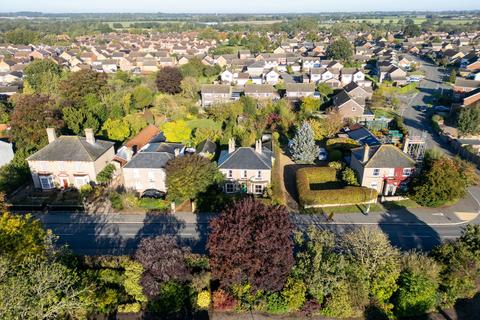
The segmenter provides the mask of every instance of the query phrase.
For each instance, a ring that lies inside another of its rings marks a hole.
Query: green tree
[[[301,117],[305,119],[306,118],[310,117],[312,114],[320,109],[320,100],[316,98],[312,97],[307,97],[302,100],[300,107],[300,109]]]
[[[325,83],[319,83],[317,86],[317,90],[321,96],[325,99],[327,98],[334,93],[334,89],[333,91],[332,87]]]
[[[475,183],[478,179],[477,175],[473,166],[465,161],[442,156],[438,159],[431,160],[427,159],[424,162],[424,167],[420,175],[415,178],[411,187],[411,195],[412,199],[423,206],[436,207],[456,201],[464,196],[468,187]]]
[[[106,119],[108,120],[103,124],[102,129],[106,134],[107,137],[112,140],[119,141],[123,141],[130,136],[130,129],[128,123],[127,123],[123,120]]]
[[[412,24],[411,25],[410,23],[406,25],[403,30],[403,33],[405,37],[416,37],[420,35],[421,33],[420,27],[418,25]]]
[[[137,86],[133,91],[133,98],[134,104],[136,109],[143,109],[153,104],[153,93],[148,87],[141,85],[142,86]]]
[[[181,72],[178,68],[170,67],[165,67],[157,73],[156,82],[158,90],[163,93],[172,94],[181,93],[181,83],[183,76]]]
[[[66,79],[60,82],[60,93],[64,101],[63,102],[65,106],[74,105],[80,105],[84,100],[87,95],[92,95],[93,97],[97,97],[105,92],[107,88],[106,74],[93,71],[94,70],[83,70],[69,74]]]
[[[467,107],[462,108],[458,116],[457,125],[458,129],[462,135],[477,135],[480,131],[480,106]]]
[[[101,184],[105,184],[109,183],[112,179],[116,169],[114,165],[110,163],[97,174],[97,181]]]
[[[184,120],[174,121],[168,122],[162,125],[162,130],[168,142],[174,142],[189,143],[191,138],[192,130]]]
[[[24,81],[32,88],[34,92],[39,93],[52,94],[56,94],[60,78],[61,70],[59,66],[50,59],[46,59],[42,60],[35,60],[27,65],[24,71]]]
[[[421,315],[431,311],[436,307],[438,299],[437,292],[439,285],[439,279],[440,267],[434,260],[424,255],[415,253],[407,253],[402,259],[403,269],[400,275],[398,282],[399,287],[393,297],[393,301],[395,306],[394,313],[400,317],[409,317]]]
[[[222,180],[223,177],[216,167],[216,165],[206,158],[196,155],[184,155],[186,156],[177,157],[169,161],[166,166],[167,178],[166,182],[168,191],[168,197],[173,200],[194,199],[201,193],[206,191],[209,187],[218,183]]]
[[[327,47],[326,54],[330,59],[339,60],[343,62],[346,62],[350,60],[353,56],[353,49],[352,45],[349,40],[343,37],[340,38],[334,41]]]
[[[313,163],[317,157],[319,152],[319,147],[315,143],[312,127],[307,122],[303,122],[301,126],[297,130],[296,134],[292,140],[290,150],[293,160],[298,163]]]
[[[34,44],[38,41],[39,37],[39,35],[37,32],[25,29],[26,28],[14,28],[16,29],[6,32],[4,35],[5,42],[14,44],[19,45],[19,44],[26,45]]]
[[[379,302],[381,306],[388,310],[389,307],[387,303],[393,294],[397,289],[397,280],[400,274],[400,256],[399,251],[392,246],[384,233],[376,229],[365,227],[361,227],[350,232],[344,235],[341,241],[341,250],[352,263],[356,263],[362,267],[364,279],[369,283],[369,291],[372,298]]]
[[[181,85],[182,93],[186,98],[193,99],[198,99],[198,94],[200,90],[200,86],[198,82],[194,77],[188,76],[181,81]]]

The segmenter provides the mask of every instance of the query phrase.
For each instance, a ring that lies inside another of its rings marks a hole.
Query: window
[[[256,184],[255,186],[254,184],[254,193],[257,194],[261,194],[263,191],[263,185]]]
[[[403,176],[410,176],[411,174],[411,168],[404,168],[403,171]]]
[[[380,174],[380,169],[373,169],[373,176],[379,176]]]
[[[39,178],[42,189],[53,189],[54,187],[54,185],[53,176],[49,175],[51,176],[39,176]]]
[[[228,170],[227,177],[229,178],[233,178],[233,171],[232,170]]]
[[[244,170],[243,173],[243,178],[245,178],[246,180],[248,173],[247,175],[247,170]]]
[[[75,179],[75,183],[77,187],[80,187],[88,184],[89,182],[89,177],[87,176],[76,176]]]
[[[225,186],[225,191],[228,193],[233,193],[235,190],[234,184],[231,183],[227,183]]]
[[[65,171],[65,167],[64,162],[60,162],[58,163],[59,171]]]
[[[356,111],[356,107],[352,107],[352,111]]]
[[[257,171],[257,179],[261,179],[262,177],[262,171],[258,170],[260,171]]]

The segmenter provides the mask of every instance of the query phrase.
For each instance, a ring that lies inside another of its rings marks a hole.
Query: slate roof
[[[244,90],[245,94],[250,94],[257,93],[255,94],[262,93],[274,93],[276,92],[275,88],[271,85],[267,84],[246,84]]]
[[[380,145],[380,141],[367,129],[365,127],[361,126],[361,127],[351,130],[347,132],[348,137],[362,144],[363,145],[367,144],[370,146]]]
[[[196,147],[196,152],[200,154],[201,153],[206,153],[215,154],[216,150],[216,144],[210,140],[207,139],[203,141]]]
[[[109,141],[100,140],[96,140],[95,144],[91,144],[87,142],[85,137],[77,136],[60,136],[54,141],[32,155],[26,160],[39,161],[83,161],[88,162],[95,161],[107,151],[113,147],[114,143]]]
[[[369,154],[369,160],[365,163],[363,165],[364,168],[410,168],[415,166],[415,161],[409,156],[393,145],[384,144],[382,145],[370,147]],[[352,154],[358,161],[362,162],[365,146],[363,146],[358,148],[352,149]]]
[[[253,148],[247,147],[241,147],[236,149],[233,153],[229,154],[227,150],[222,150],[219,159],[219,163],[218,167],[221,169],[233,169],[256,170],[267,170],[272,168],[272,151],[267,149],[268,148],[263,148],[261,154],[257,153]]]
[[[165,152],[140,152],[133,157],[123,168],[164,168],[168,161],[174,158],[173,154]]]
[[[287,92],[314,92],[315,90],[315,84],[313,83],[287,83],[285,87]]]
[[[231,88],[230,85],[212,84],[204,84],[201,89],[202,94],[209,93],[228,94],[232,93],[231,92]]]
[[[145,147],[142,151],[143,152],[164,152],[172,154],[175,154],[175,149],[179,149],[179,150],[183,149],[184,146],[182,144],[178,143],[158,142],[160,143],[151,143],[146,146]]]

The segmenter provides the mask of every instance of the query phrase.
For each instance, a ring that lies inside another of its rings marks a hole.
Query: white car
[[[328,154],[325,148],[321,148],[319,149],[318,160],[323,161],[327,160],[328,156]]]

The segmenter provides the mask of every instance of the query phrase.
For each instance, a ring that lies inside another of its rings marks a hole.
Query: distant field
[[[243,20],[238,21],[229,21],[221,22],[221,24],[244,24],[263,25],[267,25],[271,24],[280,23],[284,21],[282,20],[260,20],[256,21],[256,20],[251,21],[247,20]]]
[[[137,20],[135,21],[114,21],[104,22],[107,24],[112,28],[114,23],[120,23],[122,24],[124,28],[130,28],[132,24],[139,23],[161,23],[159,24],[168,23],[182,23],[187,21],[175,20]]]
[[[348,21],[355,22],[362,22],[364,21],[370,23],[380,23],[383,19],[384,23],[388,23],[389,21],[393,21],[393,23],[397,23],[400,19],[404,20],[408,18],[404,17],[402,17],[394,16],[396,17],[387,16],[383,18],[356,19],[352,19]],[[476,19],[442,19],[443,23],[446,24],[458,25],[463,24],[470,23]],[[416,18],[411,18],[414,22],[416,24],[420,24],[426,21],[427,21],[427,19],[423,17],[418,17]]]

